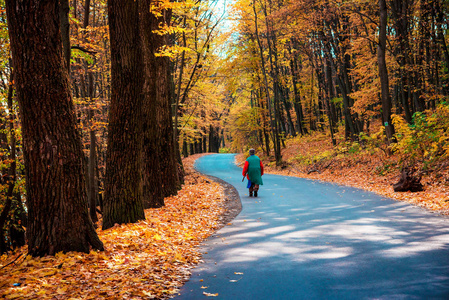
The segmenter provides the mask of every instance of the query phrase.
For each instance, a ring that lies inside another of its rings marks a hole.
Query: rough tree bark
[[[145,208],[154,208],[164,206],[164,199],[162,183],[160,155],[161,152],[160,135],[158,128],[163,125],[158,123],[159,118],[158,101],[164,87],[157,86],[158,80],[157,76],[164,76],[161,72],[158,59],[154,55],[155,49],[160,42],[152,31],[158,28],[158,21],[153,15],[150,10],[151,0],[138,0],[141,11],[140,28],[142,36],[143,63],[145,80],[144,87],[144,96],[142,104],[142,130],[143,146],[141,154],[142,156],[142,175],[143,197]]]
[[[182,159],[179,152],[179,131],[178,126],[180,113],[179,111],[179,107],[181,88],[185,63],[185,51],[183,50],[181,55],[181,59],[179,63],[180,64],[179,69],[180,69],[178,79],[176,90],[174,97],[173,114],[174,118],[173,131],[173,144],[175,148],[174,150],[177,156],[178,168],[178,178],[182,184],[184,180],[184,171],[180,172],[179,170],[184,170],[182,163]],[[184,157],[188,156],[187,144],[184,139],[183,144],[182,152]],[[183,30],[182,34],[183,48],[187,45],[185,32]],[[186,15],[183,18],[183,27],[186,28]],[[173,73],[175,71],[173,67]]]
[[[152,33],[153,42],[151,55],[154,55],[155,71],[155,84],[157,88],[156,107],[158,113],[157,120],[159,126],[158,135],[159,133],[160,153],[159,157],[160,163],[160,172],[162,184],[162,195],[165,197],[175,195],[181,187],[181,183],[178,176],[177,165],[177,157],[173,143],[173,126],[171,110],[171,100],[172,96],[170,87],[171,83],[171,77],[170,60],[168,56],[156,57],[155,54],[159,51],[161,47],[169,44],[169,36]],[[161,17],[157,17],[150,13],[152,20],[152,29],[156,30],[165,23],[169,27],[172,14],[172,10],[164,9]]]
[[[60,251],[74,251],[89,252],[91,246],[102,251],[103,245],[98,237],[88,213],[83,164],[82,160],[83,156],[80,137],[76,127],[76,119],[69,89],[68,74],[63,58],[59,16],[59,0],[33,0],[27,1],[7,0],[6,6],[17,95],[21,115],[27,198],[29,218],[27,230],[28,253],[34,256],[52,255]]]
[[[70,39],[70,32],[69,11],[70,11],[69,0],[59,0],[59,9],[60,21],[61,35],[63,46],[63,55],[67,65],[67,70],[70,75],[70,60],[71,56]]]
[[[141,110],[144,97],[144,71],[142,51],[141,34],[139,24],[139,2],[132,0],[108,0],[110,38],[111,42],[111,97],[108,134],[108,145],[106,161],[105,190],[103,221],[103,229],[111,228],[116,223],[130,223],[145,219],[141,182],[141,151],[142,147],[141,124]]]

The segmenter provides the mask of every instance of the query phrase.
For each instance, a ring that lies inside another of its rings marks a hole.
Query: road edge
[[[196,167],[196,163],[197,159],[196,159],[193,166],[194,169],[198,174],[218,183],[223,187],[225,200],[221,207],[225,210],[219,217],[218,222],[219,227],[215,230],[217,231],[225,226],[234,219],[241,213],[242,209],[242,204],[240,196],[237,190],[234,186],[227,182],[217,177],[205,174],[199,171]],[[213,155],[211,153],[207,155]]]

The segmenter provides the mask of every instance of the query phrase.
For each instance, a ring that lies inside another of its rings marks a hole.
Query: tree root
[[[402,192],[409,191],[414,192],[423,191],[423,186],[421,182],[421,175],[414,175],[415,171],[415,169],[406,167],[401,170],[401,177],[398,183],[393,184],[393,188],[395,192]]]

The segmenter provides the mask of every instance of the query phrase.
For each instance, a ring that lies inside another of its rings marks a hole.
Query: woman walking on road
[[[249,152],[250,156],[246,160],[242,173],[243,177],[246,175],[248,180],[249,196],[252,197],[254,192],[254,197],[258,196],[259,185],[263,185],[262,176],[264,174],[264,170],[263,165],[259,157],[255,155],[255,149],[250,149]]]

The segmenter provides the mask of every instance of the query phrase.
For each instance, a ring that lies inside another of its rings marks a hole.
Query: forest
[[[430,208],[448,209],[449,151],[449,48],[449,2],[441,0],[253,0],[249,1],[199,0],[172,1],[166,0],[0,0],[0,251],[2,257],[0,274],[23,259],[28,266],[47,263],[58,265],[76,250],[79,261],[89,260],[88,253],[94,251],[94,261],[121,251],[125,246],[114,246],[113,233],[123,227],[153,224],[147,233],[154,243],[183,237],[188,243],[176,240],[175,245],[183,244],[188,254],[162,249],[151,258],[168,270],[173,263],[195,264],[199,259],[190,252],[215,227],[220,205],[207,203],[206,196],[219,197],[220,188],[195,176],[188,157],[204,153],[242,153],[254,147],[273,172],[335,175],[349,165],[390,184],[402,175],[394,191],[422,191],[421,178],[438,186],[439,200]],[[159,298],[170,297],[177,285],[172,282],[152,294]],[[175,205],[187,205],[194,228],[182,229],[186,209]],[[176,221],[180,227],[171,231],[167,223]],[[155,257],[169,254],[164,263],[157,262]],[[190,202],[189,193],[202,203]],[[130,233],[141,229],[126,228]],[[7,290],[0,285],[1,295]],[[182,275],[175,280],[179,286]],[[163,215],[164,222],[155,220]]]

